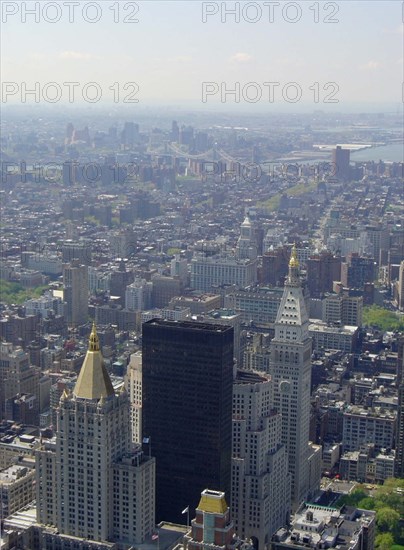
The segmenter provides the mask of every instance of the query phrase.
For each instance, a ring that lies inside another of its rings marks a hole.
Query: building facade
[[[357,253],[352,253],[348,255],[346,262],[341,263],[341,281],[344,287],[351,288],[363,289],[366,283],[370,283],[374,281],[375,275],[375,260],[372,258],[362,257]]]
[[[317,321],[309,324],[309,333],[313,343],[313,350],[327,349],[340,350],[346,353],[351,353],[355,351],[357,345],[359,334],[359,330],[357,326],[349,326],[345,325],[341,326],[332,326],[320,321]]]
[[[7,401],[21,394],[29,394],[38,397],[39,393],[39,377],[40,379],[39,369],[30,365],[29,356],[23,349],[8,342],[0,342],[0,377],[1,381],[0,388],[0,419],[7,418]]]
[[[322,302],[322,320],[328,323],[339,323],[343,325],[355,326],[362,327],[363,300],[363,296],[350,296],[349,293],[344,293],[336,294],[332,293],[325,296]]]
[[[240,228],[240,234],[239,238],[237,242],[236,251],[236,257],[239,259],[245,259],[256,260],[258,253],[258,249],[256,237],[255,232],[255,228],[248,215],[247,215]]]
[[[34,486],[35,474],[35,470],[21,465],[15,464],[0,472],[0,506],[2,506],[2,519],[20,510],[34,500],[35,496]]]
[[[275,531],[287,523],[291,506],[291,482],[285,445],[281,443],[281,415],[272,409],[272,385],[269,377],[254,372],[238,371],[233,388],[233,426],[232,449],[232,484],[231,503],[232,515],[237,534],[244,539],[256,539],[256,549],[261,550],[267,548]]]
[[[135,281],[131,284],[126,287],[125,296],[125,309],[132,311],[141,311],[149,309],[151,306],[151,298],[152,294],[153,284],[143,279],[135,279]]]
[[[354,451],[359,449],[362,445],[369,444],[374,444],[376,450],[380,451],[382,448],[387,449],[392,449],[394,445],[394,441],[396,425],[396,412],[377,409],[367,409],[357,406],[351,406],[343,413],[343,451]]]
[[[310,296],[320,298],[324,293],[333,291],[333,281],[339,281],[341,276],[341,256],[335,256],[330,252],[324,251],[320,253],[312,255],[307,261],[307,283],[310,294]]]
[[[141,350],[131,355],[127,370],[125,381],[125,385],[130,401],[130,416],[132,436],[132,441],[135,443],[141,443],[142,431],[142,355]]]
[[[241,368],[243,364],[245,348],[246,348],[246,331],[241,329],[241,314],[229,309],[222,308],[207,312],[205,315],[192,316],[192,320],[199,322],[225,325],[234,327],[234,356],[237,361],[238,366]]]
[[[224,299],[224,303],[225,307],[230,308],[241,314],[241,322],[248,323],[252,322],[260,326],[274,324],[282,297],[283,292],[283,288],[260,288],[258,289],[248,289],[235,291],[231,291]]]
[[[252,550],[253,546],[239,538],[235,531],[235,527],[230,515],[230,509],[226,502],[224,493],[223,492],[206,489],[201,493],[199,504],[196,509],[195,517],[191,523],[191,532],[184,537],[184,550]]]
[[[271,358],[270,373],[273,381],[274,401],[274,407],[282,416],[281,442],[285,445],[287,451],[292,490],[292,508],[297,509],[302,502],[319,488],[320,476],[320,471],[313,471],[310,462],[321,464],[317,456],[322,449],[312,447],[309,441],[310,407],[312,342],[309,334],[309,321],[299,277],[299,264],[295,247],[293,247],[289,267],[289,273],[275,323],[275,336],[271,342]]]
[[[52,538],[58,537],[58,533],[67,541],[73,537],[99,542],[117,542],[131,545],[141,543],[153,530],[155,522],[154,511],[154,489],[155,461],[139,449],[132,451],[129,417],[129,398],[126,392],[115,393],[101,355],[97,333],[93,325],[88,351],[73,392],[65,390],[62,395],[57,413],[57,430],[54,445],[49,444],[37,452],[37,517],[39,524],[54,525],[58,531]],[[71,548],[60,538],[61,548]]]
[[[191,281],[190,283],[192,288],[204,292],[211,291],[213,287],[217,287],[225,284],[234,285],[239,288],[243,288],[256,283],[257,279],[257,259],[236,259],[231,257],[219,255],[211,256],[206,256],[202,253],[196,253],[191,261]]]
[[[151,452],[157,462],[156,485],[157,519],[177,522],[181,521],[181,511],[186,505],[194,506],[202,490],[207,487],[217,490],[224,490],[230,495],[233,358],[233,328],[222,325],[168,321],[155,319],[143,324],[143,346],[142,359],[143,381],[143,439],[151,448]]]
[[[72,262],[63,266],[64,300],[66,303],[66,307],[65,311],[67,324],[74,326],[78,326],[86,323],[88,319],[88,265],[80,264],[78,260],[72,260]]]

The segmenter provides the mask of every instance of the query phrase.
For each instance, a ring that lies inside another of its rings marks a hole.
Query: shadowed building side
[[[203,489],[207,487],[217,490],[225,490],[230,496],[232,411],[233,356],[233,328],[223,325],[167,321],[155,319],[143,324],[143,350],[142,354],[143,392],[143,438],[151,442],[151,453],[156,459],[156,487],[157,521],[182,522],[181,510],[190,505],[191,515]]]

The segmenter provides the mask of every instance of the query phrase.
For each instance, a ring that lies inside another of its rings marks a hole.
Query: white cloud
[[[243,52],[238,52],[231,57],[230,60],[231,61],[239,63],[243,63],[248,62],[253,59],[252,56],[247,53]]]
[[[74,51],[64,51],[59,54],[59,58],[62,59],[83,60],[89,60],[100,59],[99,57],[89,53]]]

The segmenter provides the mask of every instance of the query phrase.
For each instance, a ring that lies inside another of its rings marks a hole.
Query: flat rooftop
[[[315,549],[319,547],[347,549],[357,547],[361,528],[370,522],[374,517],[374,512],[366,512],[352,508],[346,508],[341,511],[331,507],[315,504],[314,505],[308,504],[292,517],[290,530],[282,529],[278,530],[275,535],[275,539],[287,545],[297,545],[300,549],[302,546]]]
[[[26,466],[22,466],[16,464],[11,466],[4,470],[0,471],[0,484],[5,485],[10,484],[21,478],[26,476],[26,475],[34,470],[29,470]]]
[[[27,435],[25,439],[23,434],[19,435],[21,436],[17,436],[11,435],[9,436],[5,436],[0,439],[0,446],[11,448],[25,449],[27,450],[34,449],[39,446],[40,442],[39,437],[31,436]]]
[[[327,485],[326,490],[329,490],[335,493],[344,494],[349,494],[356,488],[357,484],[357,482],[353,481],[352,482],[340,480],[338,479],[334,479]]]
[[[237,373],[236,379],[234,380],[235,384],[251,384],[267,382],[271,380],[270,376],[266,376],[260,373],[252,371],[248,371],[238,370]]]
[[[36,506],[35,502],[10,516],[4,520],[4,528],[14,530],[23,530],[27,529],[32,526],[37,524],[36,517]]]
[[[346,325],[336,326],[328,325],[320,321],[315,321],[312,319],[310,319],[309,324],[309,331],[313,331],[318,332],[334,334],[342,334],[351,336],[358,330],[357,326]]]
[[[226,325],[209,323],[203,323],[188,321],[177,321],[165,320],[156,318],[151,320],[144,323],[144,327],[146,325],[160,326],[166,328],[171,328],[176,329],[180,328],[185,329],[203,332],[221,332],[223,333],[233,329],[234,328]]]
[[[159,539],[153,540],[150,536],[143,544],[136,544],[136,550],[163,550],[171,548],[182,543],[183,538],[191,529],[185,525],[174,524],[167,522],[162,522],[156,527],[156,532],[159,536]]]
[[[393,410],[384,409],[381,407],[375,407],[372,409],[366,409],[360,406],[354,405],[349,405],[346,409],[344,414],[354,416],[376,418],[392,420],[396,419],[396,414]]]
[[[176,297],[175,298],[176,301],[193,302],[205,302],[213,300],[220,298],[220,294],[202,294],[204,295],[190,296],[188,295]]]

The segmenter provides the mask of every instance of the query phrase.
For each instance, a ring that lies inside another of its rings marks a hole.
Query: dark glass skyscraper
[[[335,147],[337,148],[332,151],[332,161],[333,169],[335,173],[335,177],[339,180],[349,180],[351,175],[350,164],[350,149],[343,149],[340,145]]]
[[[151,453],[156,459],[156,509],[157,521],[165,520],[177,522],[183,520],[180,512],[189,505],[192,518],[201,492],[207,488],[224,491],[230,498],[233,363],[233,327],[191,322],[176,322],[155,319],[143,324],[143,438],[151,447]]]

